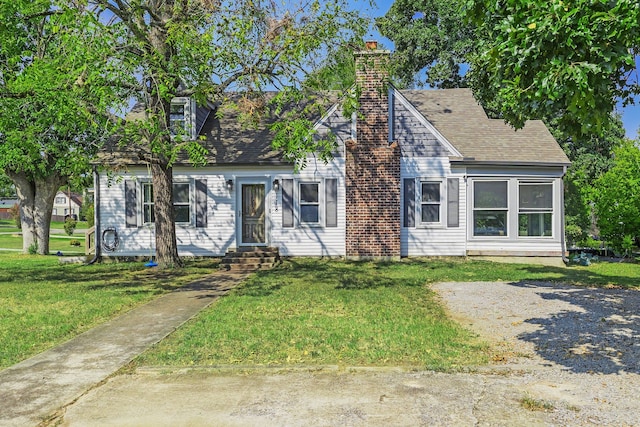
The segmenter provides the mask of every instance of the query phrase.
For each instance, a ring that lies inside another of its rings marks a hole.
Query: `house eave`
[[[512,167],[566,167],[570,166],[571,162],[550,162],[528,161],[504,161],[476,160],[472,158],[450,158],[450,163],[463,166],[489,166]]]

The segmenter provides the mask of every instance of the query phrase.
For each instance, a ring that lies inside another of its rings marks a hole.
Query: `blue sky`
[[[626,132],[627,137],[634,139],[639,137],[638,132],[640,129],[640,98],[638,96],[636,105],[630,106],[623,108],[620,104],[618,110],[621,113]],[[389,9],[393,2],[393,0],[376,0],[377,8],[365,11],[365,14],[372,18],[383,16]],[[368,35],[372,38],[381,42],[392,49],[393,43],[389,40],[380,36],[378,32],[373,31]],[[640,74],[640,56],[636,57],[636,61],[638,73]],[[355,0],[357,5],[361,7],[365,0]]]

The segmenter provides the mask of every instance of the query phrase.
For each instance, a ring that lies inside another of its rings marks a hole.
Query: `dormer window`
[[[184,139],[192,140],[196,140],[195,129],[195,105],[194,101],[186,97],[179,97],[173,99],[170,106],[170,113],[169,120],[170,130],[172,137],[180,136]]]

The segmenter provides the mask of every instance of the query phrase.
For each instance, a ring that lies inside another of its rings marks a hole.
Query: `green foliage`
[[[78,222],[71,217],[69,217],[65,220],[64,224],[64,228],[65,232],[68,236],[72,236],[75,230]]]
[[[393,74],[398,77],[402,86],[410,86],[415,83],[445,88],[466,86],[466,79],[463,72],[463,64],[468,63],[470,54],[475,51],[478,45],[478,38],[474,26],[463,23],[464,15],[461,7],[465,0],[395,0],[385,16],[376,19],[376,24],[382,35],[393,41],[395,48]],[[425,70],[424,76],[420,73]]]
[[[526,119],[558,116],[558,127],[575,136],[601,134],[610,123],[609,116],[614,109],[617,99],[629,100],[632,95],[640,92],[638,80],[626,79],[636,67],[634,57],[640,51],[640,4],[633,0],[608,1],[604,0],[497,2],[490,0],[467,0],[465,11],[471,22],[478,27],[482,36],[482,46],[472,61],[471,78],[475,93],[484,102],[498,100],[502,117],[515,126],[520,128]]]
[[[89,203],[84,210],[84,216],[87,223],[87,227],[90,228],[94,226],[95,218],[95,212],[94,203]]]
[[[624,127],[619,117],[612,116],[607,130],[600,136],[591,135],[578,140],[564,132],[558,127],[557,120],[550,120],[549,126],[555,138],[561,145],[572,163],[568,169],[565,179],[565,208],[567,240],[574,243],[584,240],[588,234],[594,233],[595,227],[595,216],[593,208],[595,193],[594,184],[597,179],[610,169],[613,164],[613,147],[620,145],[624,139]]]
[[[7,198],[16,197],[16,192],[13,183],[10,178],[0,171],[0,197]]]
[[[634,239],[640,236],[640,151],[634,142],[626,140],[614,150],[614,166],[596,181],[594,199],[598,226],[603,237],[617,250],[623,250],[628,249],[629,238]]]
[[[32,255],[36,255],[38,252],[38,246],[37,241],[35,241],[29,246],[28,250],[28,254]]]

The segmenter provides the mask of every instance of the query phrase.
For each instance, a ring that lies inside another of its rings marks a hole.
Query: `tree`
[[[640,2],[633,0],[620,0],[530,1],[526,2],[483,0],[468,0],[464,13],[480,31],[482,43],[477,55],[471,59],[471,80],[475,95],[484,103],[493,100],[499,100],[501,116],[518,129],[527,119],[557,116],[560,129],[578,139],[585,135],[600,135],[610,123],[609,118],[618,100],[630,102],[640,91],[635,55],[640,54]]]
[[[286,89],[272,101],[282,105],[298,97],[299,83],[323,55],[331,55],[349,34],[359,34],[364,27],[356,12],[349,12],[345,0],[310,0],[297,5],[266,0],[240,0],[236,1],[196,0],[167,1],[153,0],[89,0],[93,11],[101,25],[101,36],[110,43],[108,68],[120,76],[120,88],[125,89],[130,97],[144,107],[144,119],[126,122],[122,140],[124,144],[136,144],[142,147],[144,161],[150,164],[155,203],[156,261],[160,267],[180,266],[172,210],[172,165],[180,150],[187,150],[195,165],[204,160],[202,148],[184,135],[171,135],[170,116],[171,101],[176,97],[192,97],[201,104],[208,102],[225,102],[250,107],[248,116],[259,117],[266,104],[263,93],[266,88]],[[275,138],[296,158],[302,152],[318,148],[308,143],[311,130],[304,119],[289,121],[278,129],[282,138]],[[294,136],[298,143],[281,143],[284,139]],[[234,97],[227,96],[228,90],[237,93]]]
[[[90,17],[82,14],[81,5],[51,0],[15,0],[0,3],[0,121],[0,168],[14,183],[19,200],[24,252],[48,253],[50,221],[54,196],[59,188],[72,177],[86,172],[89,168],[88,159],[104,136],[107,119],[107,91],[89,91],[89,86],[94,83],[95,70],[100,59],[93,56],[90,47],[101,42],[95,35]]]
[[[382,35],[392,40],[395,45],[394,61],[395,65],[394,73],[402,85],[410,86],[414,83],[429,85],[442,88],[466,87],[467,83],[463,71],[470,60],[469,55],[476,50],[477,39],[473,25],[465,25],[462,7],[463,0],[395,0],[385,17],[376,18],[376,24]],[[426,70],[424,80],[418,78],[422,70]]]
[[[572,163],[568,169],[565,179],[565,207],[566,227],[568,239],[571,243],[576,243],[584,239],[595,230],[595,213],[593,209],[593,205],[597,190],[594,186],[597,179],[607,172],[613,165],[613,149],[623,143],[625,133],[623,125],[618,116],[612,116],[605,132],[600,136],[593,135],[588,137],[584,137],[577,141],[572,136],[562,132],[553,119],[548,125],[553,135],[563,148]]]
[[[598,226],[602,236],[618,250],[629,250],[632,242],[640,237],[640,150],[635,142],[625,139],[614,151],[614,166],[597,180],[595,184],[595,207]]]

